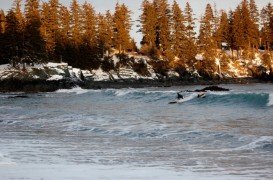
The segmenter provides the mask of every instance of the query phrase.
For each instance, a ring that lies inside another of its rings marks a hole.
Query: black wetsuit
[[[183,95],[182,95],[179,93],[177,93],[177,99],[184,99]]]

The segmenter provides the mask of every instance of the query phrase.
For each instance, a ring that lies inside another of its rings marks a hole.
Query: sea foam
[[[60,89],[55,92],[58,93],[69,93],[82,94],[86,93],[90,90],[79,88],[81,87],[74,87],[76,88],[68,89]]]
[[[261,148],[265,146],[265,145],[272,144],[273,142],[273,137],[267,136],[263,136],[259,138],[250,143],[240,147],[236,148],[236,150],[252,150],[257,148]]]
[[[268,102],[267,106],[273,106],[273,93],[270,93],[269,96]]]

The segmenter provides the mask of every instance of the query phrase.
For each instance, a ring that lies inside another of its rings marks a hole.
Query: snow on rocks
[[[177,72],[173,71],[168,71],[167,74],[169,78],[179,78],[180,76]]]
[[[51,77],[46,80],[48,81],[55,81],[63,79],[64,77],[60,75],[55,75],[51,76]]]
[[[105,81],[110,80],[109,78],[109,74],[105,72],[100,68],[96,70],[92,70],[91,73],[92,74],[91,79],[94,81]]]
[[[74,68],[73,68],[66,63],[54,63],[50,62],[46,64],[44,64],[24,65],[20,64],[18,66],[14,67],[8,64],[0,66],[0,80],[15,78],[13,79],[32,80],[37,79],[51,81],[56,81],[61,80],[66,78],[70,78],[74,80],[75,81],[81,81],[83,77],[82,71],[80,69]]]
[[[123,68],[125,67],[119,69],[119,77],[122,79],[136,79],[136,80],[140,79],[140,75],[134,71],[132,70],[134,69],[128,68]]]
[[[112,58],[115,68],[117,66],[117,62],[118,63],[121,61],[119,59],[115,54]]]
[[[197,54],[195,57],[195,59],[200,61],[204,60],[203,54]]]

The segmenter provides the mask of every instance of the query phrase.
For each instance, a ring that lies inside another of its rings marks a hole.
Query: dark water
[[[54,93],[34,94],[27,94],[28,98],[13,98],[18,94],[0,94],[0,172],[5,174],[3,168],[7,166],[14,166],[14,172],[21,168],[17,165],[26,165],[35,167],[37,165],[85,165],[113,167],[119,166],[142,167],[154,167],[182,173],[186,171],[194,174],[209,175],[218,179],[228,176],[228,179],[271,179],[273,175],[273,85],[265,84],[256,84],[252,85],[223,85],[233,90],[231,92],[207,93],[206,98],[198,99],[194,93],[184,93],[185,97],[182,103],[171,105],[167,104],[175,99],[177,91],[189,89],[203,88],[194,86],[165,88],[160,88],[108,90],[84,90],[77,88],[70,90],[60,90]],[[13,176],[6,174],[5,178],[12,178]]]

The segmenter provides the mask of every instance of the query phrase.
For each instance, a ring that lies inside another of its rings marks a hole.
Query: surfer
[[[205,98],[206,95],[205,92],[202,92],[198,93],[197,99],[198,98]]]
[[[182,95],[178,92],[177,94],[177,98],[178,100],[183,99],[184,99],[184,96]]]
[[[182,103],[181,99],[182,101],[184,98],[185,97],[178,92],[177,95],[177,97],[175,101],[169,102],[169,104],[173,104]]]

